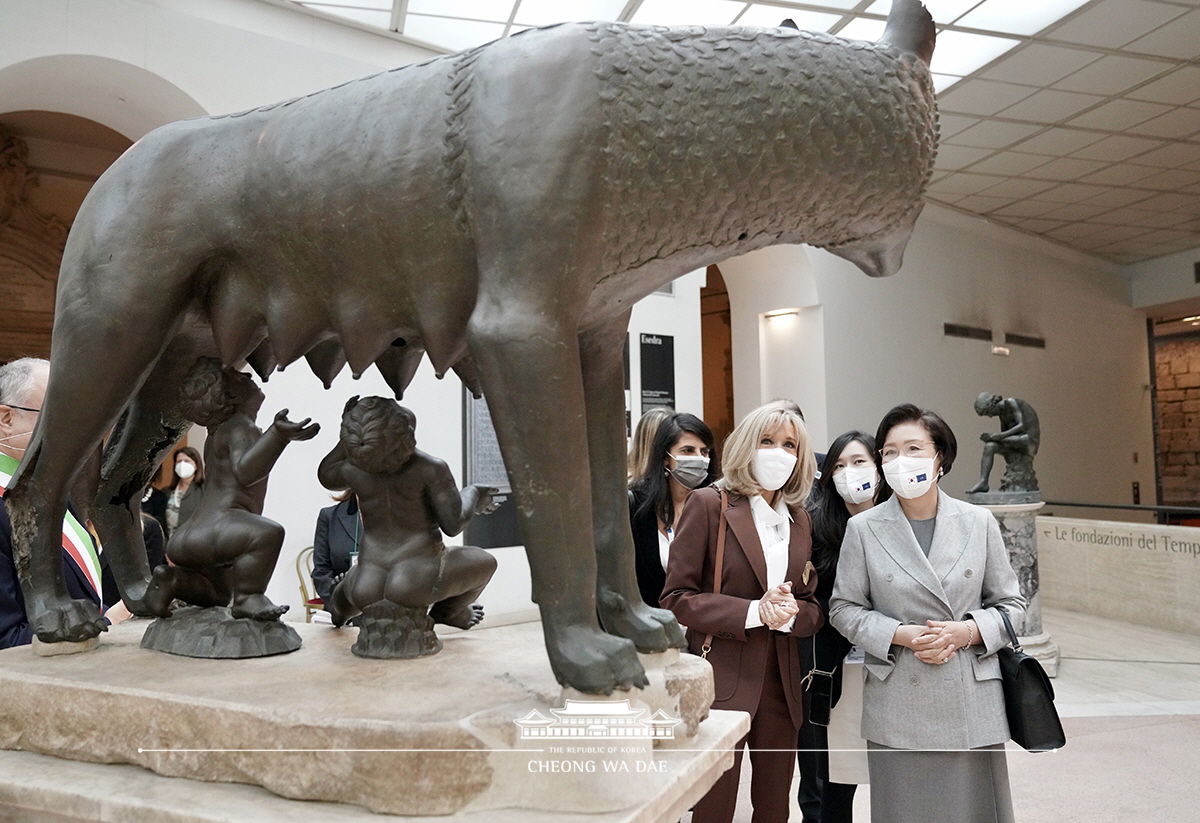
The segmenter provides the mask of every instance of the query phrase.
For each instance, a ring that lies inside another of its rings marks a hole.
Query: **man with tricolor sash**
[[[0,367],[0,494],[4,493],[28,444],[40,410],[48,379],[49,362],[38,358],[22,358]],[[101,568],[99,546],[85,526],[70,509],[63,521],[62,560],[64,581],[71,598],[91,601],[103,611],[101,600]],[[11,526],[6,508],[0,505],[0,648],[29,644],[34,636],[26,614],[24,599],[13,558]]]

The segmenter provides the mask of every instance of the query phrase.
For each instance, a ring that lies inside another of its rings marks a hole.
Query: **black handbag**
[[[1024,653],[1005,609],[997,607],[1004,623],[1011,642],[1011,648],[1001,648],[997,653],[1001,671],[1006,711],[1012,740],[1027,750],[1033,752],[1052,751],[1065,745],[1065,734],[1054,704],[1054,691],[1049,678],[1039,662],[1034,658]]]

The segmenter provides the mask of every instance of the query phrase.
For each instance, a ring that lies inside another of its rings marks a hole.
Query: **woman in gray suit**
[[[862,735],[868,742],[872,823],[1009,823],[1014,820],[1004,748],[1009,736],[996,652],[1007,642],[998,608],[1003,606],[1018,626],[1026,607],[995,520],[988,510],[953,499],[938,489],[938,480],[950,471],[958,448],[953,433],[939,415],[907,403],[889,411],[880,424],[876,439],[879,465],[886,484],[880,491],[881,503],[849,520],[830,604],[830,623],[865,653]]]

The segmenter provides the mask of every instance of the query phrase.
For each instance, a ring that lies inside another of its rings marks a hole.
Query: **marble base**
[[[51,657],[83,653],[93,651],[99,647],[99,637],[94,637],[84,641],[72,642],[68,641],[64,642],[46,643],[38,639],[35,634],[32,640],[31,648],[35,655],[43,657]]]
[[[220,784],[253,783],[283,797],[354,804],[385,814],[462,816],[463,820],[506,820],[507,810],[521,810],[512,820],[565,819],[565,814],[588,813],[595,820],[676,820],[732,763],[732,746],[749,730],[747,714],[707,711],[712,699],[711,667],[699,658],[674,652],[642,656],[652,686],[603,699],[564,690],[555,682],[545,654],[540,623],[445,634],[441,654],[414,660],[372,660],[350,654],[358,629],[293,623],[305,643],[297,653],[256,659],[220,661],[161,655],[138,646],[146,621],[128,621],[111,629],[93,654],[39,659],[25,647],[0,652],[0,747],[96,763],[132,763],[162,775],[193,778],[153,785],[186,788],[186,793],[246,788]],[[644,710],[642,716],[675,719],[673,739],[526,739],[516,721],[535,715],[553,719],[568,699],[601,703],[598,713]],[[179,808],[191,816],[115,815],[104,819],[268,820],[249,810],[237,817],[209,817],[198,802],[185,802]],[[144,799],[173,797],[174,788],[126,795]],[[0,801],[29,806],[28,801],[0,793]],[[139,779],[169,780],[138,769]],[[306,814],[328,816],[321,806]],[[74,791],[64,779],[61,792]]]
[[[1031,491],[966,492],[965,497],[967,502],[987,507],[1020,505],[1041,503],[1042,499],[1039,489]]]
[[[1039,661],[1049,677],[1053,678],[1057,676],[1061,653],[1059,646],[1048,633],[1042,633],[1029,637],[1018,637],[1025,653]]]

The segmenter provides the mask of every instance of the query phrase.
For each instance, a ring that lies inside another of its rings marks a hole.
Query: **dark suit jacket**
[[[666,573],[662,566],[659,545],[659,535],[656,515],[652,510],[638,515],[637,511],[646,495],[635,490],[629,490],[630,519],[635,551],[635,570],[639,588],[643,601],[653,607],[660,607],[660,597],[665,584]]]
[[[747,498],[730,493],[721,593],[713,593],[714,573],[720,514],[719,490],[711,487],[693,491],[684,507],[670,557],[662,601],[688,629],[689,652],[699,654],[707,633],[714,635],[707,659],[713,666],[715,689],[713,708],[756,712],[770,653],[776,655],[790,712],[797,729],[803,718],[803,692],[798,651],[794,638],[814,634],[825,622],[815,597],[816,573],[811,574],[806,585],[801,578],[811,555],[811,520],[803,507],[793,511],[788,569],[784,579],[792,582],[799,609],[790,636],[764,627],[745,629],[749,604],[766,593],[766,561]]]
[[[312,578],[317,596],[326,602],[330,602],[336,581],[350,569],[350,555],[356,544],[356,529],[358,533],[358,543],[362,539],[357,500],[352,497],[347,500],[321,510],[318,517],[314,539],[314,563]]]
[[[0,505],[0,649],[32,643],[33,632],[26,615],[25,603],[18,578],[13,557],[10,520],[5,505]],[[92,601],[99,609],[101,605],[97,595],[90,585],[83,571],[64,549],[62,553],[63,574],[68,593],[72,598]]]

